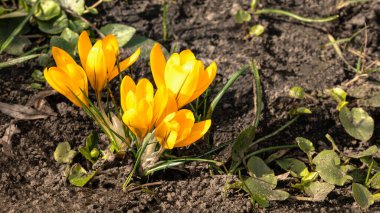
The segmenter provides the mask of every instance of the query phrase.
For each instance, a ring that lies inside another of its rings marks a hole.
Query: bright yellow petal
[[[154,80],[157,88],[165,87],[164,76],[165,68],[166,64],[166,60],[164,55],[160,46],[160,44],[156,43],[155,43],[151,51],[150,56],[150,63],[151,71],[153,75]]]
[[[119,66],[116,65],[111,72],[108,73],[108,81],[110,81],[120,73],[127,69],[129,67],[134,63],[135,63],[139,56],[141,52],[140,48],[138,48],[131,56],[124,60],[119,63]],[[119,69],[120,67],[120,71]]]
[[[144,121],[141,120],[138,112],[134,109],[130,109],[125,112],[124,113],[122,118],[124,123],[128,126],[135,135],[141,140],[146,135],[147,131],[145,124],[144,126]]]
[[[86,72],[89,79],[91,85],[95,91],[96,93],[100,93],[103,89],[104,88],[107,81],[107,70],[105,58],[102,47],[102,41],[98,40],[89,52],[86,64]]]
[[[155,112],[157,112],[155,119],[155,125],[158,126],[163,120],[166,116],[172,113],[177,111],[178,109],[176,101],[173,95],[169,94],[167,90],[164,88],[160,88],[156,93],[156,95],[154,99],[154,102]],[[160,95],[160,91],[165,91],[166,94],[164,95]]]
[[[193,54],[191,50],[184,50],[180,52],[180,60],[181,64],[184,64],[188,62],[189,61],[196,60],[196,58],[194,54]]]
[[[197,61],[196,65],[193,66],[193,70],[189,71],[188,75],[179,91],[176,99],[177,100],[178,108],[180,108],[184,106],[190,102],[192,100],[190,100],[196,90],[196,84],[197,86],[199,80],[203,80],[199,78],[199,66],[201,66],[202,65],[200,61]]]
[[[88,33],[85,31],[83,31],[79,37],[78,42],[78,51],[81,63],[84,68],[86,67],[87,63],[87,58],[90,51],[92,47],[92,46]]]
[[[215,62],[211,62],[213,63],[207,67],[206,70],[204,70],[200,69],[198,82],[197,87],[193,95],[189,100],[189,102],[191,102],[197,98],[203,93],[204,93],[211,84],[215,78],[217,70],[217,66]]]
[[[184,140],[180,141],[178,141],[175,145],[175,147],[182,147],[190,145],[198,140],[206,134],[209,129],[211,125],[211,120],[204,120],[206,121],[202,121],[195,124],[194,125],[190,134],[191,135]]]
[[[164,146],[165,149],[172,149],[174,148],[178,137],[178,133],[172,130],[173,131],[170,131],[165,143]]]
[[[182,66],[178,63],[180,63],[180,59],[179,54],[174,53],[169,59],[165,68],[164,78],[165,82],[166,88],[170,91],[176,96],[181,89],[184,83],[192,70],[195,66],[196,65],[196,61],[194,60],[189,62]]]
[[[112,72],[114,67],[115,67],[116,59],[119,53],[119,48],[117,40],[115,36],[113,35],[108,35],[102,40],[103,44],[103,49],[105,56],[107,67],[108,74]]]
[[[154,93],[153,85],[151,83],[148,79],[144,78],[143,78],[139,80],[136,87],[136,95],[138,100],[145,100],[149,102],[153,103]]]
[[[132,91],[134,93],[136,90],[136,85],[132,78],[128,76],[125,76],[122,81],[120,88],[120,100],[122,108],[124,112],[127,110],[126,105],[126,97],[129,91]]]
[[[63,85],[59,83],[59,79],[56,78],[61,76],[57,75],[57,73],[63,73],[63,70],[58,67],[50,67],[49,69],[45,68],[44,72],[44,76],[48,84],[55,90],[61,94],[65,96],[66,96],[67,90]]]
[[[75,60],[66,52],[63,50],[57,47],[52,47],[52,54],[54,59],[57,66],[58,67],[62,69],[66,69],[66,65],[69,64],[76,64]]]
[[[193,114],[190,110],[184,109],[181,110],[176,113],[176,115],[175,120],[180,124],[180,128],[178,131],[178,136],[177,140],[180,141],[181,141],[187,138],[191,132],[194,125],[195,119]]]

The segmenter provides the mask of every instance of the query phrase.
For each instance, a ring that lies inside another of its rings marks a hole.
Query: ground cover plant
[[[1,144],[0,167],[0,203],[6,211],[108,211],[154,212],[203,211],[217,212],[284,211],[348,211],[377,210],[379,195],[378,135],[379,79],[378,3],[374,1],[288,1],[284,2],[252,1],[75,1],[75,5],[65,1],[1,1],[0,26],[13,22],[11,30],[1,31],[0,94],[0,140]]]

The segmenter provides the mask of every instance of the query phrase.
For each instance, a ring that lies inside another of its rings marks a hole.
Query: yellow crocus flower
[[[121,105],[124,113],[122,118],[124,122],[141,142],[146,135],[146,134],[152,130],[155,124],[162,121],[164,116],[177,110],[176,104],[173,98],[170,97],[168,91],[162,88],[158,89],[154,95],[154,91],[153,86],[148,79],[144,78],[139,80],[137,86],[130,76],[125,76],[122,82],[120,90],[121,100]]]
[[[211,125],[211,119],[195,123],[195,119],[193,113],[189,110],[183,109],[176,112],[174,112],[166,116],[162,122],[156,127],[155,134],[156,138],[163,148],[168,149],[172,149],[175,147],[182,147],[187,146],[195,142],[203,136],[207,132]]]
[[[50,67],[49,69],[45,68],[44,73],[45,78],[48,83],[52,87],[57,91],[66,97],[77,106],[82,107],[81,101],[86,105],[89,105],[85,96],[88,96],[88,82],[86,74],[82,68],[82,67],[78,65],[70,55],[63,50],[57,47],[52,47],[52,54],[57,66],[58,67]]]
[[[189,50],[185,50],[179,53],[172,54],[166,62],[166,60],[159,44],[156,43],[153,47],[150,54],[150,65],[157,88],[167,88],[175,98],[178,106],[180,108],[199,97],[210,85],[216,76],[217,66],[215,62],[212,62],[205,70],[203,62],[197,60],[193,53]]]
[[[101,40],[96,41],[93,47],[88,34],[86,31],[83,31],[80,36],[78,40],[78,51],[81,63],[87,75],[91,85],[94,90],[98,94],[103,90],[107,82],[111,81],[115,77],[119,74],[119,68],[121,73],[123,71],[133,64],[138,58],[140,54],[140,48],[135,51],[131,56],[124,60],[119,63],[119,66],[115,65],[117,58],[119,54],[119,46],[116,37],[113,35],[108,35]]]

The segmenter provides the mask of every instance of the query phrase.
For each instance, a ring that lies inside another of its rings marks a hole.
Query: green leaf
[[[319,174],[316,172],[309,172],[308,174],[301,179],[301,184],[304,185],[308,183],[313,182],[318,178]]]
[[[97,9],[92,7],[90,7],[89,9],[88,7],[88,12],[94,15],[97,15],[99,13]]]
[[[354,108],[350,111],[347,107],[345,107],[340,111],[339,116],[340,120],[343,126],[347,133],[356,139],[363,141],[367,141],[372,137],[374,129],[374,121],[372,117],[368,115],[368,114],[364,109],[360,108]]]
[[[16,36],[15,38],[9,45],[5,50],[6,53],[13,55],[19,56],[25,53],[24,50],[31,45],[31,41],[28,38],[20,36]]]
[[[347,93],[342,89],[340,88],[333,88],[330,92],[331,97],[338,103],[337,110],[339,111],[346,106],[347,106],[348,102],[346,100]]]
[[[71,167],[69,176],[68,177],[69,181],[72,185],[82,187],[89,181],[93,178],[96,173],[96,171],[89,173],[79,164],[77,163]]]
[[[59,16],[61,13],[61,9],[58,3],[53,0],[41,0],[40,4],[37,8],[34,13],[34,15],[38,20],[43,21],[47,21]]]
[[[71,45],[76,46],[77,44],[78,39],[79,37],[78,33],[77,33],[73,31],[69,28],[65,28],[62,32],[60,36],[62,38],[71,44]]]
[[[34,89],[41,90],[45,88],[39,83],[32,83],[31,82],[30,87]]]
[[[47,53],[49,54],[41,53],[43,54],[37,55],[39,56],[38,60],[38,64],[42,67],[48,67],[48,66],[53,64],[53,59],[51,55],[52,54]]]
[[[71,20],[69,20],[68,23],[69,28],[75,32],[79,34],[80,33],[84,30],[89,28],[89,25],[85,22],[79,19],[73,21]]]
[[[50,40],[50,47],[58,47],[62,49],[72,56],[72,57],[74,56],[75,44],[74,46],[63,38],[59,36],[52,36]]]
[[[368,189],[364,186],[358,183],[354,183],[353,182],[352,187],[353,196],[355,200],[359,205],[362,208],[366,209],[374,203],[374,199],[372,195]]]
[[[0,62],[0,70],[4,68],[20,64],[26,61],[30,60],[39,56],[41,55],[39,54],[35,54],[31,55],[20,57],[13,59],[9,59],[8,61],[4,62]]]
[[[104,34],[107,35],[111,34],[115,35],[118,41],[120,47],[121,47],[128,43],[134,35],[136,31],[136,29],[130,26],[122,24],[108,24],[104,26],[99,30]]]
[[[327,196],[330,192],[334,190],[335,186],[332,184],[324,182],[320,182],[316,181],[317,182],[312,182],[306,185],[304,188],[305,193],[311,197],[316,201],[321,201],[325,200]]]
[[[74,12],[79,15],[82,15],[85,9],[85,1],[83,0],[59,0],[61,5],[61,6]]]
[[[313,162],[316,166],[316,170],[319,174],[322,179],[331,184],[342,186],[349,180],[353,178],[349,176],[344,173],[341,168],[339,156],[332,150],[325,150],[321,152],[313,159]]]
[[[253,12],[257,3],[257,0],[252,0],[250,6],[251,11]]]
[[[241,10],[238,10],[234,17],[234,18],[236,22],[236,23],[241,24],[244,22],[247,22],[251,20],[251,14],[250,16],[249,12],[245,11],[240,9]]]
[[[71,150],[70,144],[67,142],[63,142],[59,143],[54,152],[54,159],[59,163],[71,163],[76,154],[76,152],[75,150]]]
[[[65,13],[63,12],[62,11],[61,15],[48,21],[43,21],[37,20],[38,28],[43,32],[49,34],[58,34],[62,32],[67,26],[68,28],[68,19]]]
[[[290,174],[294,177],[300,178],[305,176],[309,174],[308,168],[307,167],[304,162],[294,158],[287,158],[283,159],[276,161],[279,166],[283,169],[287,171],[290,171]]]
[[[232,147],[232,159],[235,161],[239,161],[243,158],[245,153],[249,147],[249,146],[252,142],[255,136],[256,129],[254,126],[250,126],[241,132],[238,136]]]
[[[248,171],[252,173],[256,177],[262,177],[270,175],[270,176],[274,176],[274,171],[266,165],[266,164],[261,158],[254,156],[248,160],[247,167]]]
[[[249,35],[252,37],[255,36],[259,36],[263,34],[265,30],[264,26],[263,26],[259,24],[252,26],[249,31]]]
[[[135,34],[128,42],[124,47],[126,49],[131,49],[129,50],[134,51],[138,48],[141,48],[141,51],[140,58],[144,60],[149,60],[150,54],[150,52],[154,44],[157,43],[157,42],[151,39],[145,37],[141,35]],[[162,50],[165,56],[169,57],[169,53],[166,48],[161,45]]]
[[[364,151],[360,152],[361,153],[354,154],[352,153],[348,154],[348,157],[357,159],[368,156],[372,156],[376,154],[378,150],[377,146],[375,145],[374,145],[370,147]]]
[[[304,99],[305,97],[305,93],[303,88],[298,86],[296,86],[292,87],[289,91],[289,96],[293,98],[300,99]]]
[[[369,107],[380,107],[380,93],[376,94],[368,98],[363,99],[359,99],[358,102],[359,105]]]
[[[312,112],[309,108],[303,107],[300,107],[290,110],[290,112],[289,112],[291,116],[303,115],[304,114],[311,114]]]
[[[365,183],[366,179],[366,175],[367,175],[366,171],[362,170],[364,169],[359,169],[358,168],[354,169],[348,172],[347,174],[351,176],[353,180],[351,181],[361,183]]]
[[[91,132],[89,136],[86,139],[86,148],[89,152],[90,151],[95,148],[99,148],[98,147],[99,138],[97,133]]]
[[[371,188],[376,189],[380,189],[380,172],[376,172],[378,173],[375,173],[369,181]]]
[[[312,142],[309,140],[305,138],[301,137],[297,137],[296,140],[297,143],[300,149],[304,152],[309,155],[310,153],[310,155],[314,153],[315,151],[315,149]]]
[[[273,190],[273,188],[272,184],[267,182],[264,180],[258,178],[250,177],[243,181],[243,189],[250,194],[252,200],[256,202],[262,207],[264,208],[269,206],[269,200],[284,200],[288,198],[289,194],[286,192],[279,190]]]
[[[31,77],[32,75],[33,80],[40,82],[46,82],[46,80],[43,74],[43,72],[37,69],[35,69],[32,74]]]

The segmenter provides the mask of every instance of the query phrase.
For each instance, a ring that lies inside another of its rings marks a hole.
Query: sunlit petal
[[[108,81],[110,81],[115,77],[121,72],[122,72],[132,65],[134,63],[135,63],[139,56],[141,52],[140,48],[138,48],[131,56],[124,60],[119,63],[119,66],[115,66],[112,71],[108,73]],[[120,67],[120,71],[119,69]]]
[[[66,69],[66,65],[69,64],[76,64],[75,60],[65,51],[59,48],[54,46],[53,48],[52,46],[52,54],[54,59],[57,66],[58,67],[62,69]]]
[[[134,93],[136,90],[136,85],[132,78],[128,76],[125,76],[122,81],[120,88],[120,100],[123,111],[125,111],[127,110],[126,105],[126,98],[129,91],[132,91]]]
[[[211,125],[211,120],[204,120],[206,121],[202,121],[195,124],[194,125],[190,134],[191,135],[184,140],[180,141],[178,141],[175,145],[175,147],[182,147],[190,145],[198,140],[206,134],[209,129]]]
[[[85,69],[91,85],[96,92],[96,93],[100,93],[105,86],[107,79],[107,70],[105,58],[102,47],[102,41],[98,40],[89,52],[86,64],[86,69]]]
[[[165,87],[164,78],[164,73],[166,64],[166,60],[164,55],[160,46],[160,44],[156,43],[155,43],[151,51],[150,56],[150,63],[151,71],[153,75],[154,80],[157,88]]]
[[[88,33],[85,31],[83,31],[79,37],[78,42],[78,51],[81,63],[83,67],[86,67],[87,58],[90,51],[92,47],[92,46]]]

